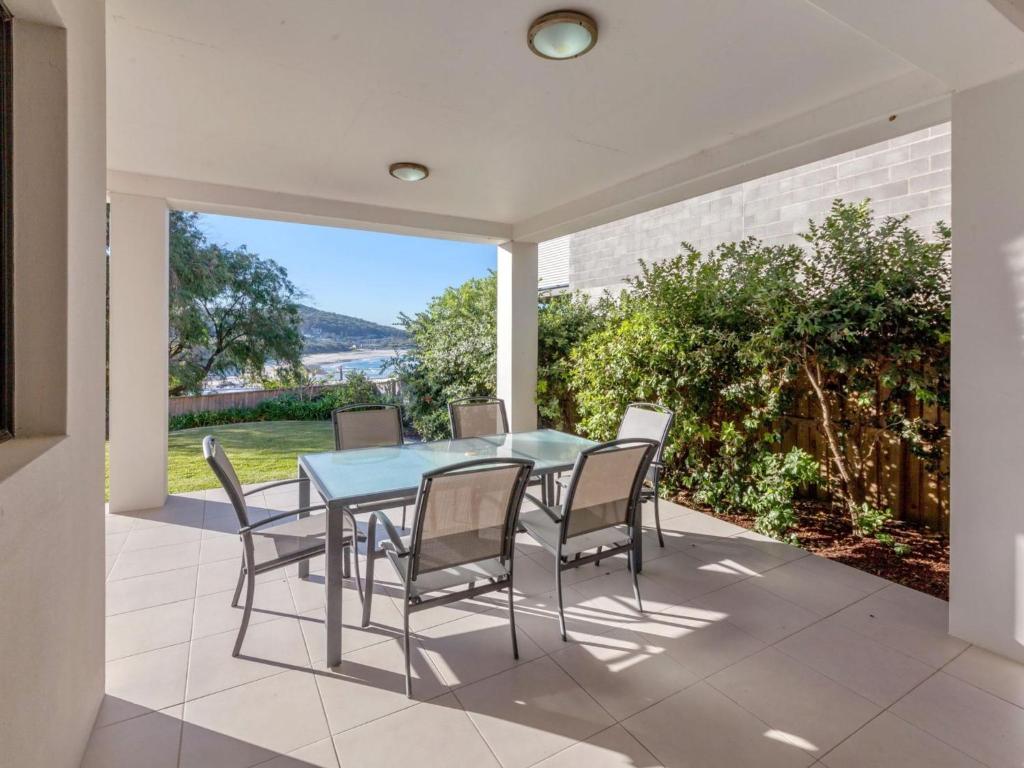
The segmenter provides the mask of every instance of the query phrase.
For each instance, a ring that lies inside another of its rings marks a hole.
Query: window
[[[13,243],[12,166],[12,77],[11,17],[6,8],[0,2],[0,186],[0,265],[0,442],[13,436],[13,398],[14,376],[13,341]]]

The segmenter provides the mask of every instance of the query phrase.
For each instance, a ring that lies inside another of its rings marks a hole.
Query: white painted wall
[[[15,172],[16,286],[35,285],[16,297],[16,412],[26,429],[0,447],[0,761],[4,766],[78,766],[102,697],[104,674],[104,569],[103,462],[105,168],[106,164],[104,11],[103,2],[4,0],[16,17],[15,54],[36,63],[18,70],[15,93],[15,163],[32,162],[26,173]],[[32,361],[36,355],[57,356],[52,369],[44,370]],[[30,401],[39,396],[63,405],[53,410],[36,408]],[[24,322],[23,314],[52,314],[59,322]],[[52,24],[60,20],[66,30],[28,26],[31,20]],[[53,142],[48,153],[38,154],[39,141]],[[55,109],[66,134],[52,125]]]
[[[110,467],[110,511],[115,513],[163,506],[167,493],[168,367],[167,347],[168,331],[168,211],[166,201],[158,198],[110,193],[110,416],[109,423]]]
[[[536,395],[538,338],[538,247],[536,243],[522,242],[507,242],[497,247],[497,396],[505,400],[512,431],[534,430],[537,426]]]
[[[950,633],[1007,656],[1024,662],[1024,369],[1024,100],[1024,74],[960,92],[953,97],[953,254],[951,528]]]

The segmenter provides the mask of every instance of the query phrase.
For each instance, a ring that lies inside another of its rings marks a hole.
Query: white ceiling
[[[592,14],[600,25],[599,45],[582,59],[550,62],[531,55],[524,40],[531,19],[560,5],[549,0],[174,0],[108,0],[108,166],[114,170],[509,223],[519,222],[708,149],[914,72],[915,66],[840,19],[803,0],[592,0],[575,6]],[[431,167],[430,180],[417,184],[398,183],[387,175],[388,164],[400,160],[420,161]]]

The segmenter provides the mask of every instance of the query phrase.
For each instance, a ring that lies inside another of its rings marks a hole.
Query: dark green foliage
[[[424,311],[412,317],[402,315],[400,322],[411,334],[413,345],[407,354],[392,363],[400,379],[406,411],[415,430],[427,440],[450,436],[446,403],[463,397],[495,395],[496,384],[496,278],[493,274],[485,278],[472,279],[435,297]],[[570,350],[600,324],[600,307],[581,296],[561,295],[542,299],[539,306],[538,392],[537,401],[542,423],[566,429],[574,428],[575,410],[567,381]]]
[[[169,374],[171,394],[199,393],[207,376],[218,373],[239,373],[257,381],[262,380],[267,363],[276,362],[278,379],[301,370],[302,339],[299,332],[298,291],[288,278],[285,270],[274,262],[251,253],[244,247],[230,249],[209,243],[198,226],[198,214],[173,210],[170,214]]]
[[[316,397],[306,397],[289,394],[266,400],[251,408],[233,408],[222,410],[183,414],[169,418],[169,427],[171,431],[198,427],[261,421],[296,421],[329,419],[332,409],[355,403],[380,403],[386,401],[373,383],[360,373],[353,373],[341,384]]]

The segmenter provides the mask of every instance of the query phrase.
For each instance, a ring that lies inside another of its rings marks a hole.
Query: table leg
[[[299,482],[299,508],[304,508],[310,506],[310,482],[301,464],[298,469],[298,478],[304,482]],[[309,560],[304,560],[299,562],[298,567],[298,575],[300,579],[308,579],[309,575]],[[308,517],[308,513],[300,513],[299,518]]]
[[[344,509],[328,504],[327,517],[326,567],[325,571],[326,593],[326,660],[328,668],[339,665],[342,659],[342,612],[345,521]]]

